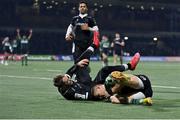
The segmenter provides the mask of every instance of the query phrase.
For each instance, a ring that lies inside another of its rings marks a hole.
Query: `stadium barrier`
[[[73,60],[73,56],[71,55],[29,55],[28,59],[32,61],[71,61]],[[180,56],[141,56],[141,61],[157,61],[161,62],[165,61],[174,62],[180,62]],[[14,56],[10,55],[9,59],[12,60],[12,59],[16,61],[20,61],[21,59],[21,55],[16,55]],[[94,56],[90,58],[92,59],[90,60],[95,61],[99,61],[101,60],[99,56]],[[125,56],[124,58],[123,56],[124,61],[130,61],[131,57],[129,57]],[[3,58],[3,54],[0,54],[0,60],[4,59]],[[110,57],[108,58],[111,60],[114,58]]]

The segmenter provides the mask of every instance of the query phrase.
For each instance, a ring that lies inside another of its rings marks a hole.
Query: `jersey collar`
[[[80,17],[83,18],[87,16],[89,14],[85,13],[87,14],[79,14]]]

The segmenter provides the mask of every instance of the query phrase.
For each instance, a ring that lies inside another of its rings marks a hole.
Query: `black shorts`
[[[21,54],[28,54],[29,53],[28,48],[21,48]]]
[[[29,52],[29,45],[27,44],[21,44],[21,48],[20,46],[21,50],[21,54],[28,54]]]
[[[13,47],[13,54],[17,54],[18,50],[17,47]]]
[[[141,90],[141,92],[143,92],[146,97],[152,97],[153,95],[153,91],[151,85],[151,83],[148,77],[144,75],[136,75],[137,77],[141,79],[144,85],[144,89]]]
[[[5,46],[3,49],[3,51],[7,53],[11,53],[11,51],[9,47],[10,46]]]
[[[101,53],[103,53],[107,55],[108,57],[109,53],[109,48],[103,48]]]
[[[119,55],[119,56],[123,55],[123,51],[120,47],[118,48],[115,47],[114,49],[114,53],[115,55]]]

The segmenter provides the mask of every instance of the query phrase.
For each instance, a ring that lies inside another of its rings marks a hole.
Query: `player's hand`
[[[115,96],[111,96],[110,98],[111,102],[112,103],[116,104],[120,104],[120,100]]]
[[[80,67],[83,67],[88,65],[89,64],[89,60],[88,59],[84,59],[80,61],[76,64]]]
[[[29,32],[32,33],[32,29],[30,29]]]
[[[18,27],[16,30],[19,34],[20,30]]]
[[[65,38],[67,41],[71,41],[73,39],[73,35],[69,35]]]
[[[125,46],[125,42],[121,42],[120,44],[123,48]]]
[[[114,47],[114,43],[112,43],[111,45],[112,49]]]
[[[88,24],[85,24],[81,25],[81,30],[89,30],[89,28]]]

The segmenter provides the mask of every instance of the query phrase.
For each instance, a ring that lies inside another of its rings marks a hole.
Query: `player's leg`
[[[29,65],[28,64],[28,54],[25,54],[24,58],[25,62],[25,66]]]
[[[75,79],[79,81],[78,82],[86,84],[89,84],[91,81],[90,74],[89,76],[90,69],[88,65],[82,68],[79,68],[74,71],[73,70],[73,74],[77,75],[76,76]],[[80,60],[85,59],[90,59],[90,56],[91,52],[88,48],[86,51],[84,49],[80,49],[80,48],[76,46],[75,49],[74,53],[73,54],[75,64],[77,64]]]
[[[121,72],[117,71],[113,71],[115,72],[112,72],[110,76],[111,76],[111,77],[115,82],[125,86],[127,86],[134,89],[144,89],[144,85],[141,79],[138,77],[134,75],[130,74],[125,74]]]
[[[150,81],[148,77],[144,75],[138,75],[138,79],[136,76],[136,78],[131,80],[127,83],[125,84],[128,85],[128,86],[133,88],[135,89],[139,89],[139,92],[133,94],[128,97],[128,103],[135,104],[139,104],[152,105],[152,99],[153,93]]]
[[[1,64],[4,64],[5,52],[2,57]]]
[[[6,51],[6,47],[4,45],[3,49],[3,53],[4,53],[2,57],[1,64],[4,64],[4,62],[6,55],[5,56]]]
[[[152,105],[153,104],[152,99],[153,98],[149,97],[145,98],[145,96],[142,92],[139,92],[135,93],[129,96],[130,95],[124,96],[120,96],[117,94],[114,95],[110,97],[110,99],[111,103],[120,104],[127,104],[142,105]]]
[[[103,66],[108,66],[108,58],[106,54],[104,53],[102,53]]]
[[[22,47],[21,50],[21,60],[22,66],[24,66],[25,58],[25,51]]]
[[[84,84],[85,85],[90,85],[92,81],[91,82],[91,78],[89,74],[88,67],[89,66],[85,66],[85,67],[80,68],[76,71],[75,75],[76,73],[76,80],[80,83]]]
[[[149,105],[149,106],[153,104],[152,98],[150,97],[146,97],[148,98],[137,98],[139,99],[135,98],[128,98],[128,103],[130,104],[143,105]]]
[[[25,62],[24,58],[25,59],[24,55],[25,54],[21,55],[21,61],[23,67],[24,65],[24,60]]]
[[[4,54],[4,65],[8,65],[8,61],[7,63],[9,54],[10,53],[6,52]]]
[[[121,48],[120,55],[120,64],[123,64],[123,50]]]
[[[90,57],[94,52],[97,48],[99,48],[100,43],[99,40],[99,32],[98,31],[94,31],[93,34],[93,43],[85,50],[83,50],[83,53],[79,53],[82,55],[78,56],[78,58],[79,59],[75,60],[75,64],[76,63],[83,59],[89,59],[90,61]]]
[[[117,63],[117,54],[115,52],[113,55],[113,62],[115,66]]]
[[[77,58],[75,59],[75,63],[76,63],[83,59],[89,59],[90,61],[90,58],[94,52],[97,48],[93,43],[91,46],[90,46],[85,50],[79,50],[80,52],[79,51],[77,56],[76,54]]]
[[[25,66],[29,65],[28,64],[28,57],[29,49],[27,45],[24,50],[24,54]]]
[[[131,63],[121,65],[113,66],[108,66],[104,67],[99,71],[94,80],[97,84],[98,83],[102,84],[106,81],[105,80],[109,75],[110,74],[114,71],[117,71],[122,72],[128,70],[134,70],[136,67],[140,59],[140,57],[139,53],[136,53],[132,58],[130,62]],[[112,76],[115,77],[117,76]]]
[[[153,94],[153,92],[150,79],[146,76],[144,75],[138,75],[139,79],[140,78],[144,85],[144,88],[142,92],[143,92],[147,99],[148,97],[152,98]]]

